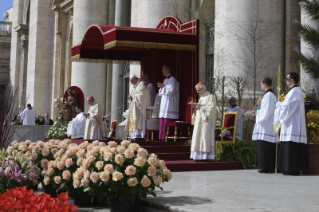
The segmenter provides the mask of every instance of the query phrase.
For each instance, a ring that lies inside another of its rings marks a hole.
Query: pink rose
[[[147,157],[149,154],[147,150],[143,148],[140,148],[138,151],[137,155],[139,156],[137,157]]]
[[[146,161],[147,160],[142,157],[137,157],[134,161],[134,165],[138,166],[143,167]]]
[[[15,148],[18,148],[19,147],[19,143],[17,143],[13,144],[14,149]]]
[[[63,170],[62,177],[64,180],[69,180],[71,176],[71,175],[70,171],[66,170],[64,172]]]
[[[170,170],[168,169],[163,169],[163,172],[166,176],[169,182],[170,179],[171,181],[172,175],[172,174]]]
[[[36,153],[32,153],[31,156],[31,160],[34,161],[38,158],[38,154]]]
[[[72,158],[68,158],[67,160],[66,158],[65,165],[65,166],[69,168],[70,167],[73,165],[73,161]]]
[[[73,147],[71,150],[73,154],[76,154],[79,150],[79,148],[77,147]]]
[[[106,171],[100,173],[100,178],[103,182],[107,182],[109,179],[109,173]]]
[[[105,164],[104,171],[106,171],[110,174],[112,174],[114,170],[113,165],[111,164],[107,164],[106,166]]]
[[[113,141],[109,141],[111,142],[108,142],[108,145],[111,147],[117,147],[117,142]]]
[[[51,151],[52,155],[55,155],[58,151],[58,149],[54,148],[52,148]]]
[[[87,148],[87,147],[89,144],[89,142],[87,141],[84,142],[79,145],[79,148],[84,149],[82,148]]]
[[[21,145],[21,148],[19,145],[20,150],[25,151],[29,150],[27,149],[29,148],[25,145]]]
[[[124,161],[124,159],[122,155],[118,154],[115,156],[115,162],[118,164],[122,164]]]
[[[80,185],[80,181],[78,180],[74,180],[73,182],[73,186],[74,188],[78,188]]]
[[[68,150],[64,153],[68,156],[66,157],[70,157],[74,154],[73,153],[71,150]]]
[[[86,179],[82,179],[81,181],[81,185],[85,188],[87,188],[89,185],[89,181]]]
[[[50,152],[51,151],[47,148],[45,146],[42,150],[42,155],[45,156],[49,156]]]
[[[77,158],[77,166],[81,166],[82,164],[83,159],[79,158],[78,160]]]
[[[109,161],[112,160],[113,154],[110,152],[104,152],[104,159],[105,161]]]
[[[9,146],[6,151],[7,151],[8,154],[11,154],[13,152],[14,148],[11,146]]]
[[[84,174],[82,169],[80,168],[78,168],[73,175],[73,179],[78,179],[82,178],[83,174]]]
[[[149,157],[152,157],[157,159],[157,155],[153,153],[151,153]]]
[[[136,177],[132,178],[130,178],[127,182],[127,184],[131,187],[133,187],[137,185],[138,183],[138,181]]]
[[[50,183],[50,178],[47,176],[45,176],[43,181],[44,185],[49,185]]]
[[[65,150],[64,149],[60,149],[58,152],[58,155],[61,157],[64,153]]]
[[[114,154],[116,151],[116,147],[113,147],[109,149],[110,152]]]
[[[59,161],[58,163],[57,161],[57,167],[60,171],[61,170],[65,167],[65,165],[63,161]]]
[[[103,154],[104,154],[104,152],[106,148],[106,146],[102,147],[100,147],[100,152],[98,153]]]
[[[144,175],[141,181],[142,186],[145,187],[149,187],[151,183],[150,179],[145,175]]]
[[[156,167],[152,166],[148,168],[148,176],[154,176],[155,175],[157,170]]]
[[[56,162],[54,161],[49,161],[48,164],[48,168],[55,168],[56,166]]]
[[[125,157],[128,158],[133,158],[135,155],[133,151],[129,149],[126,149],[124,152]]]
[[[48,167],[48,160],[46,159],[42,159],[41,162],[41,166],[43,169],[47,169]]]
[[[46,173],[48,176],[52,176],[54,173],[54,169],[52,168],[48,168],[46,172]]]
[[[127,166],[125,170],[125,174],[131,176],[129,175],[134,175],[136,172],[136,168],[134,166],[130,165],[128,166]]]
[[[86,160],[87,160],[88,166],[92,165],[90,164],[96,159],[92,156],[89,156]]]
[[[100,147],[99,146],[95,146],[93,149],[94,154],[95,153],[99,153],[100,151]]]
[[[79,157],[84,157],[85,155],[85,150],[83,149],[81,149],[75,154]]]
[[[102,142],[99,142],[99,146],[102,147],[106,146],[106,143]]]
[[[123,174],[121,172],[115,171],[114,171],[112,175],[113,182],[114,181],[119,181],[123,178]]]
[[[98,170],[101,170],[103,167],[104,166],[103,161],[97,161],[95,165]]]
[[[166,165],[164,160],[159,160],[158,163],[159,167],[163,169],[166,169]]]
[[[99,145],[99,141],[97,140],[96,140],[92,142],[93,147],[94,146],[98,146]]]
[[[123,146],[118,146],[117,148],[117,152],[121,154],[122,153],[127,149]]]
[[[127,140],[123,140],[121,143],[122,146],[128,147],[131,143],[131,141]]]
[[[13,145],[17,143],[19,142],[16,140],[15,140],[10,144]]]
[[[160,176],[154,176],[153,178],[154,182],[156,185],[160,185],[162,182],[162,177]]]
[[[157,166],[157,158],[151,157],[148,158],[148,163],[152,166]]]
[[[86,155],[87,158],[92,156],[93,158],[94,154],[93,150],[91,150],[87,152]]]
[[[130,149],[134,151],[134,152],[139,150],[140,146],[136,143],[131,143],[128,147],[128,149]]]
[[[93,172],[90,176],[91,181],[95,183],[100,179],[100,175],[96,172]]]
[[[62,180],[60,176],[55,176],[54,178],[54,182],[57,184],[61,184]]]
[[[91,179],[90,178],[90,172],[86,170],[83,175],[83,178],[87,180]]]
[[[87,150],[93,150],[94,146],[93,144],[89,144],[87,147]]]

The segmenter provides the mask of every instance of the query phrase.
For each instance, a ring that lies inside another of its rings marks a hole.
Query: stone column
[[[319,79],[315,79],[315,78],[311,76],[303,70],[302,66],[300,66],[300,82],[301,86],[304,90],[308,90],[309,93],[315,93],[317,98],[318,100],[319,98]],[[318,48],[317,50],[314,49],[302,39],[301,38],[300,49],[301,47],[301,52],[305,55],[307,55],[313,58],[318,62],[319,62],[319,52]],[[301,10],[301,24],[305,25],[306,24],[314,28],[318,33],[319,29],[319,22],[316,20],[312,20],[311,18],[302,7]],[[290,70],[293,71],[295,70]]]
[[[90,95],[94,96],[96,101],[99,102],[102,108],[102,111],[105,111],[105,100],[106,68],[106,64],[100,63],[73,62],[72,63],[71,85],[80,87],[86,97]],[[77,44],[81,42],[85,32],[90,25],[95,24],[103,25],[107,25],[108,11],[108,1],[104,0],[84,0],[86,1],[74,0],[74,7],[73,11],[74,15],[73,22],[73,44]],[[88,106],[89,105],[85,104],[85,111],[88,111]]]
[[[19,92],[18,96],[20,101],[22,101],[18,104],[26,105],[26,88],[27,74],[28,54],[29,31],[29,29],[28,25],[23,25],[21,24],[14,28],[20,37],[20,41],[19,45],[20,49],[20,68],[19,75],[18,80],[19,78],[19,85],[18,83],[19,88]]]
[[[113,111],[120,107],[127,102],[123,102],[123,68],[124,66],[120,64],[113,64],[112,73],[112,101],[111,110]],[[115,26],[130,26],[131,6],[131,1],[129,0],[117,0],[115,6]],[[120,123],[123,119],[122,113],[125,112],[121,109],[118,110],[118,111],[112,114],[112,120],[117,119]]]

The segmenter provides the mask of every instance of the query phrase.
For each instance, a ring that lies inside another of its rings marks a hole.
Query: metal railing
[[[4,35],[11,36],[12,24],[12,22],[0,21],[0,35]]]

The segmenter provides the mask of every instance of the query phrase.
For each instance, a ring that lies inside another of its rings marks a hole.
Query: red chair
[[[215,158],[217,162],[218,157],[217,152],[218,148],[218,144],[221,144],[221,150],[223,151],[222,145],[225,144],[232,144],[232,149],[234,153],[234,150],[235,138],[237,123],[237,112],[226,112],[223,114],[223,118],[222,127],[217,127],[215,128],[221,130],[221,135],[219,136],[215,136]],[[223,136],[223,130],[227,129],[230,133],[230,135],[227,135]]]
[[[111,124],[110,130],[103,131],[103,139],[106,140],[109,138],[114,138],[115,141],[116,139],[116,134],[118,121],[117,120],[113,120],[112,119]]]

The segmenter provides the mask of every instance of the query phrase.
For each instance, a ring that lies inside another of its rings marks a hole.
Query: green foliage
[[[191,146],[192,141],[190,140],[189,140],[183,144],[185,145],[183,146]]]
[[[240,140],[236,140],[235,145],[235,150],[236,151],[232,152],[232,145],[230,144],[224,144],[223,147],[223,151],[221,151],[220,147],[218,147],[219,149],[218,153],[218,157],[220,161],[230,162],[237,161],[242,163],[245,169],[249,169],[254,167],[257,163],[257,146],[256,148],[257,143],[254,141]]]
[[[59,120],[54,123],[54,124],[49,130],[47,134],[47,138],[54,139],[64,138],[68,138],[67,131],[68,124],[66,124],[62,123],[60,119]]]
[[[300,0],[300,3],[299,3],[302,8],[311,16],[312,16],[312,20],[316,20],[319,19],[319,3],[314,0],[310,1],[312,0]]]

